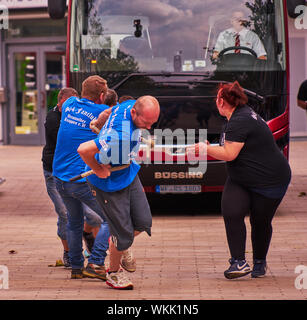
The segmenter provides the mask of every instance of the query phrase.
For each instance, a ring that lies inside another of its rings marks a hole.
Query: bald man
[[[110,265],[107,275],[107,284],[116,289],[133,289],[133,284],[120,268],[120,264],[126,271],[130,271],[123,263],[122,255],[131,247],[135,236],[144,231],[151,236],[152,217],[146,196],[138,176],[140,165],[136,163],[135,158],[137,156],[141,134],[141,129],[149,129],[158,120],[160,112],[159,102],[153,96],[143,96],[136,100],[129,100],[112,108],[110,114],[97,139],[82,143],[78,149],[80,156],[88,166],[87,170],[92,169],[96,175],[88,176],[88,182],[104,212],[109,225],[111,237],[110,246]],[[124,169],[110,173],[109,166],[129,165]],[[107,113],[102,113],[98,120],[105,119]],[[102,126],[103,120],[98,126]],[[130,260],[126,257],[125,261]]]

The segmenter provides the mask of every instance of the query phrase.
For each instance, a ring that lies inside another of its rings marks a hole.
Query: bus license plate
[[[201,185],[159,185],[157,186],[156,187],[156,192],[159,193],[200,193],[201,191]]]

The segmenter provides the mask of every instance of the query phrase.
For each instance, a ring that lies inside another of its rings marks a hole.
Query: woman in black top
[[[276,211],[285,194],[291,178],[291,172],[288,162],[276,145],[272,133],[264,120],[246,104],[248,99],[238,82],[231,84],[224,84],[220,85],[217,96],[216,103],[219,113],[228,119],[222,133],[220,146],[212,146],[207,142],[194,145],[186,149],[188,153],[206,153],[213,157],[227,162],[228,177],[224,187],[222,199],[222,210],[231,257],[230,266],[224,273],[226,278],[231,279],[243,276],[251,273],[254,278],[264,276],[266,272],[266,258],[272,234],[272,227],[271,222]],[[254,265],[252,271],[245,259],[246,229],[244,218],[250,212],[251,234]]]

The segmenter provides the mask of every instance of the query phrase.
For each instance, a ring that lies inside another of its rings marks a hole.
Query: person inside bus
[[[231,257],[229,261],[231,266],[223,273],[228,280],[244,276],[251,273],[252,278],[265,276],[267,266],[266,259],[272,235],[272,219],[287,190],[291,177],[291,170],[287,160],[280,151],[267,124],[252,108],[246,105],[248,99],[238,81],[228,84],[220,84],[216,100],[217,108],[221,116],[226,117],[227,121],[222,131],[220,145],[211,145],[206,141],[188,147],[186,152],[193,154],[206,153],[216,159],[226,161],[228,174],[223,191],[221,206]],[[246,228],[244,218],[248,213],[250,214],[251,236],[253,255],[253,270],[245,260]]]
[[[246,28],[247,20],[246,20],[242,11],[235,11],[232,15],[230,22],[231,22],[232,27],[220,33],[217,39],[214,49],[212,57],[213,59],[217,59],[220,52],[224,49],[235,46],[242,46],[247,47],[253,50],[257,54],[257,58],[265,60],[267,59],[267,55],[266,51],[262,42],[256,33]],[[225,52],[225,54],[232,53],[238,53],[251,54],[250,52],[242,49],[236,49]]]

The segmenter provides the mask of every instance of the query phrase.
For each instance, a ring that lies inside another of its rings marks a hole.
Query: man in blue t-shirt
[[[96,136],[89,127],[90,122],[98,117],[101,112],[109,108],[107,105],[95,104],[101,102],[108,89],[106,81],[102,78],[98,76],[89,76],[82,84],[82,98],[72,97],[66,100],[62,107],[62,111],[61,122],[58,134],[53,163],[53,175],[56,181],[56,186],[67,208],[68,218],[67,232],[68,236],[69,253],[72,269],[71,278],[95,277],[105,281],[105,275],[104,262],[108,248],[109,228],[101,208],[97,202],[84,178],[76,182],[70,182],[71,178],[84,172],[85,164],[78,154],[77,149],[80,144],[86,141],[91,140]],[[97,235],[94,244],[91,254],[89,258],[87,267],[83,270],[84,258],[82,254],[82,238],[84,214],[82,203],[86,204],[102,218],[103,222]]]
[[[133,289],[133,284],[120,269],[121,264],[127,271],[122,262],[122,255],[132,244],[135,236],[144,231],[151,236],[152,217],[146,196],[137,174],[140,168],[135,159],[138,152],[140,137],[140,129],[149,129],[158,120],[160,112],[159,102],[153,96],[143,96],[136,100],[129,100],[112,108],[112,112],[96,139],[81,144],[78,151],[85,163],[96,173],[87,178],[91,188],[95,191],[97,200],[103,209],[109,224],[111,237],[110,246],[110,266],[106,276],[108,285],[116,289]],[[110,166],[115,167],[122,165],[128,165],[124,169],[112,172],[108,171]],[[105,171],[109,172],[107,178]]]

